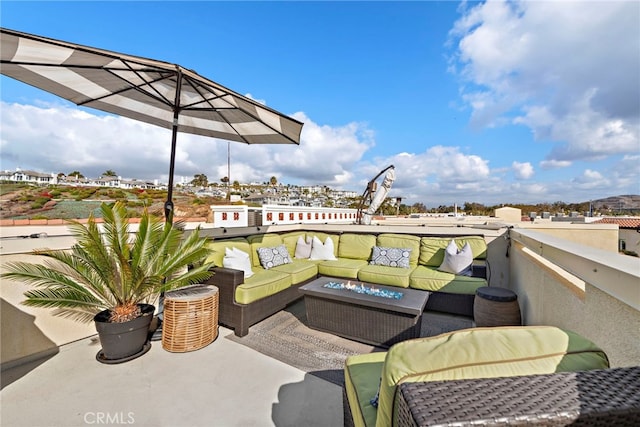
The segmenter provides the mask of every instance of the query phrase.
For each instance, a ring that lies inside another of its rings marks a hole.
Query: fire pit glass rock
[[[400,299],[403,297],[403,293],[379,288],[376,288],[372,286],[367,286],[361,283],[359,284],[352,284],[350,280],[346,284],[342,282],[329,282],[323,285],[323,287],[327,288],[345,290],[355,292],[360,294],[364,294],[386,298],[393,299]]]

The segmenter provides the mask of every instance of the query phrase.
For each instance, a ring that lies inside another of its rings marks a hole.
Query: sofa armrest
[[[475,259],[477,260],[473,260],[472,267],[472,271],[471,276],[486,279],[488,278],[487,273],[487,264],[486,260],[479,260]]]
[[[214,274],[212,277],[214,284],[218,284],[224,286],[231,286],[235,289],[238,285],[244,284],[244,272],[241,270],[234,269],[223,267],[216,267],[210,270],[214,272]]]
[[[397,388],[394,426],[461,425],[488,425],[500,420],[501,424],[524,425],[542,423],[549,426],[580,425],[640,425],[640,367],[634,367],[524,376],[483,379],[404,383]]]

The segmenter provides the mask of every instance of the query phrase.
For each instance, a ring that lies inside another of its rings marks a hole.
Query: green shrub
[[[35,199],[31,205],[31,209],[39,209],[43,207],[50,199],[51,198],[41,196],[36,198]]]

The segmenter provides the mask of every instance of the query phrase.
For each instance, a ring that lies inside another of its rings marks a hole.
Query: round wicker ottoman
[[[497,287],[482,287],[477,289],[474,301],[474,319],[476,326],[481,327],[504,326],[517,326],[521,325],[521,315],[516,293],[508,289]]]
[[[218,335],[218,311],[219,301],[218,288],[210,285],[206,286],[197,285],[165,293],[163,315],[162,338],[162,345],[165,350],[172,352],[187,352],[202,348],[214,341]]]

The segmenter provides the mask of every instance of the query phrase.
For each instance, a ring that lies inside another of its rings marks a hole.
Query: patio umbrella
[[[59,96],[81,106],[89,107],[170,129],[172,130],[168,193],[164,211],[167,221],[172,222],[173,210],[172,196],[177,131],[250,144],[299,144],[302,123],[229,89],[179,65],[71,43],[7,29],[0,27],[0,73]]]
[[[358,223],[361,224],[370,225],[372,218],[388,194],[392,185],[395,180],[395,170],[393,165],[390,165],[373,178],[368,184],[362,196],[358,210]],[[376,180],[385,172],[386,173],[381,186],[377,188]],[[368,199],[370,200],[369,205],[363,213],[364,205]]]

